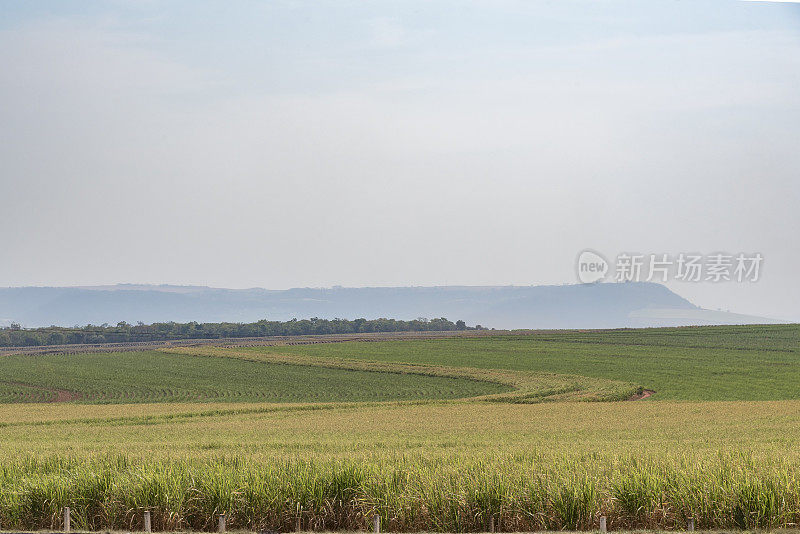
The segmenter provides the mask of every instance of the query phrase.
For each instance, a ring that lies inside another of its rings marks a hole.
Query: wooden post
[[[695,520],[693,517],[689,517],[691,518],[688,518],[687,527],[687,531],[692,532],[695,530]]]
[[[296,532],[302,532],[301,519],[302,518],[298,516],[296,519]]]
[[[378,534],[380,533],[380,519],[379,515],[375,514],[373,518],[373,522],[374,530],[375,533]]]
[[[64,507],[63,514],[63,527],[65,532],[69,533],[71,529],[70,512],[70,508],[68,507]]]
[[[489,532],[492,533],[496,532],[495,531],[495,520],[494,515],[491,515],[490,518]]]
[[[600,532],[602,533],[606,533],[607,529],[606,516],[601,516],[600,519]]]
[[[226,521],[225,514],[223,513],[219,515],[218,528],[218,533],[222,533],[226,532]]]
[[[144,532],[149,533],[151,532],[151,513],[149,510],[145,510],[144,513],[143,521],[144,525]]]

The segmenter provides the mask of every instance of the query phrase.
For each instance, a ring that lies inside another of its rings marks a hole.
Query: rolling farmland
[[[596,528],[599,515],[607,516],[610,529],[653,528],[682,529],[691,516],[705,529],[794,527],[800,521],[800,327],[774,326],[503,334],[489,337],[330,343],[263,347],[184,346],[156,351],[3,356],[0,416],[0,522],[4,528],[59,528],[60,508],[71,506],[75,528],[141,530],[142,510],[152,509],[155,530],[215,529],[215,514],[226,512],[230,529],[294,530],[298,518],[304,530],[366,529],[376,514],[385,530],[486,531],[492,522],[499,531]],[[655,390],[653,396],[631,402],[643,388]]]

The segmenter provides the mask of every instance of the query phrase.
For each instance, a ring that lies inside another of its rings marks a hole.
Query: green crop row
[[[201,460],[134,460],[122,455],[88,459],[71,456],[37,459],[30,457],[4,462],[0,469],[0,520],[6,529],[59,529],[63,506],[71,506],[74,528],[141,530],[142,512],[150,509],[156,530],[212,530],[218,513],[226,513],[229,528],[285,531],[294,528],[298,517],[305,529],[359,530],[367,528],[375,514],[388,531],[486,531],[491,520],[500,530],[594,529],[601,514],[608,518],[609,528],[682,528],[692,516],[700,529],[791,527],[800,523],[800,465],[776,458],[759,458],[739,452],[697,459],[690,456],[657,457],[636,455],[549,455],[533,453],[478,459],[457,456],[435,459],[405,455],[376,457],[369,461],[306,461],[299,459],[254,462],[245,457],[235,456]]]
[[[189,402],[308,402],[371,401],[462,398],[505,392],[511,388],[496,383],[453,377],[431,376],[342,369],[325,369],[311,366],[281,365],[230,358],[212,358],[183,354],[147,351],[139,352],[25,355],[3,356],[0,372],[0,402],[51,402],[55,400],[96,403]]]

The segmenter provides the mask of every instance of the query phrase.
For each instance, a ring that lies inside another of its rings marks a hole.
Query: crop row
[[[277,365],[262,361],[248,361],[237,358],[198,357],[190,353],[146,352],[22,355],[4,356],[0,386],[0,402],[77,401],[88,403],[197,402],[225,401],[232,402],[305,402],[366,401],[457,398],[504,392],[511,388],[491,382],[451,377],[364,370],[323,368],[306,365]]]
[[[800,523],[800,465],[776,458],[760,458],[741,453],[702,458],[598,455],[550,456],[533,454],[486,459],[454,457],[436,460],[409,456],[384,456],[367,462],[283,460],[254,462],[242,456],[200,460],[135,460],[125,456],[25,458],[4,462],[0,469],[0,520],[6,529],[58,529],[62,506],[71,506],[74,527],[93,530],[141,528],[142,511],[151,510],[155,530],[213,530],[215,514],[226,513],[230,528],[290,530],[299,517],[304,529],[365,530],[377,513],[386,529],[393,531],[485,531],[490,520],[503,531],[528,531],[544,529],[593,529],[600,515],[608,516],[609,528],[683,528],[686,519],[693,516],[701,529],[790,527]]]

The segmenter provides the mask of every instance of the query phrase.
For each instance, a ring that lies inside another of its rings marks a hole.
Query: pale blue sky
[[[618,253],[761,252],[765,258],[763,279],[754,285],[681,284],[670,286],[699,305],[800,320],[800,211],[800,5],[759,2],[168,2],[118,0],[107,2],[0,2],[0,223],[5,230],[0,285],[77,285],[131,282],[274,288],[341,285],[529,284],[574,282],[573,262],[578,251],[592,247],[611,257]]]

